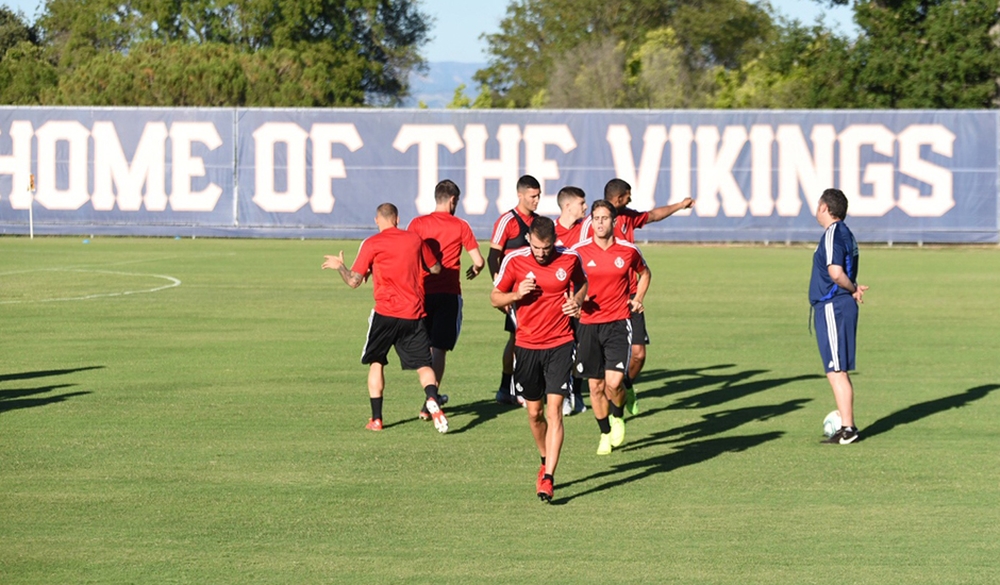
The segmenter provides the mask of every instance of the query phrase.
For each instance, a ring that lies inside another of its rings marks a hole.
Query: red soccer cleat
[[[369,420],[365,428],[372,431],[380,431],[383,429],[382,420],[380,419],[369,419]]]
[[[541,465],[538,474],[536,482],[536,493],[540,493],[542,488],[542,481],[544,477],[545,473],[545,465]]]
[[[550,503],[554,495],[554,491],[553,480],[548,478],[543,478],[540,482],[537,494],[540,500],[544,503]]]

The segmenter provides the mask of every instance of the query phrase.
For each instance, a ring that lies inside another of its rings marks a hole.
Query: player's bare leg
[[[546,420],[547,418],[545,441],[546,474],[553,477],[558,463],[564,436],[564,432],[562,408],[564,397],[556,394],[546,396]]]
[[[646,345],[631,345],[631,358],[629,363],[628,372],[629,379],[634,383],[641,372],[644,366],[646,358]]]
[[[540,400],[528,400],[526,404],[527,415],[530,429],[541,457],[546,459],[546,466],[548,461],[546,457],[546,437],[548,428],[548,424],[545,416],[544,403]]]
[[[840,372],[828,372],[827,376],[832,388],[837,408],[840,413],[843,427],[854,427],[853,412],[853,386],[848,373],[842,371]]]
[[[382,398],[385,384],[383,365],[377,362],[370,365],[367,384],[370,398]]]

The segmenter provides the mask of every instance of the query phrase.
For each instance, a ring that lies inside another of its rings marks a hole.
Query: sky
[[[505,13],[508,2],[503,0],[421,0],[422,10],[436,19],[430,34],[431,39],[423,49],[425,58],[430,62],[449,61],[471,63],[484,63],[488,60],[485,41],[479,38],[482,34],[496,32]],[[807,24],[813,23],[817,17],[825,13],[827,25],[841,32],[853,34],[855,29],[852,20],[852,10],[848,7],[825,8],[821,3],[811,0],[771,0],[771,4],[779,13]],[[24,13],[32,22],[44,0],[3,0],[2,4]]]

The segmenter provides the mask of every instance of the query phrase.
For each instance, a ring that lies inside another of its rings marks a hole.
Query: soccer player
[[[337,256],[327,255],[321,268],[337,270],[346,284],[356,289],[369,275],[373,276],[373,295],[376,302],[369,319],[369,328],[361,362],[369,365],[368,384],[372,416],[365,428],[374,431],[382,431],[382,410],[385,381],[384,374],[389,348],[394,345],[403,370],[416,370],[425,394],[425,405],[434,420],[435,428],[443,434],[448,431],[448,422],[439,405],[438,389],[431,359],[430,343],[423,321],[424,316],[423,269],[439,274],[441,265],[417,234],[398,229],[398,210],[392,203],[384,203],[378,206],[375,219],[379,232],[363,241],[351,269],[347,269],[342,250]]]
[[[560,209],[560,217],[555,221],[556,241],[556,246],[571,248],[581,240],[581,230],[583,221],[587,214],[586,194],[582,189],[572,186],[565,186],[557,193],[557,203]],[[564,404],[564,417],[584,412],[588,408],[583,404],[582,389],[582,379],[574,376],[573,381],[573,389],[568,400]],[[577,321],[574,319],[574,329]]]
[[[541,465],[536,482],[536,493],[543,502],[550,502],[554,493],[554,479],[564,435],[562,403],[570,391],[574,349],[574,337],[569,317],[577,315],[587,291],[586,277],[577,254],[555,245],[554,223],[550,218],[538,217],[533,222],[528,235],[529,247],[511,253],[503,260],[490,296],[493,307],[508,308],[516,321],[515,353],[513,379],[518,390],[525,400],[530,428],[541,458]]]
[[[859,255],[858,246],[853,234],[844,222],[848,206],[847,198],[840,189],[827,189],[820,196],[815,217],[825,231],[814,254],[810,282],[809,295],[820,355],[842,420],[842,427],[823,443],[847,445],[859,439],[859,433],[854,421],[853,404],[854,389],[848,372],[855,369],[855,355],[858,307],[868,286],[857,284]]]
[[[677,203],[658,207],[646,212],[639,212],[627,207],[631,199],[631,186],[624,180],[615,177],[606,184],[603,197],[617,209],[617,216],[615,230],[615,237],[635,243],[634,231],[648,224],[660,221],[683,209],[691,208],[695,201],[689,197]],[[625,378],[628,405],[627,409],[633,415],[638,413],[638,407],[632,385],[644,367],[646,356],[646,347],[650,342],[645,324],[645,317],[643,313],[632,313],[633,344],[629,368]],[[581,230],[585,238],[593,235],[589,219],[585,221]],[[629,293],[635,294],[636,290],[634,281]]]
[[[541,191],[540,183],[532,175],[521,176],[516,184],[518,203],[516,207],[500,216],[495,223],[487,262],[491,275],[495,279],[503,259],[510,251],[528,246],[527,236],[529,227],[537,216],[535,212],[539,203]],[[519,401],[512,384],[514,336],[514,324],[509,314],[505,318],[505,330],[510,333],[502,357],[502,377],[500,386],[496,394],[496,402],[517,405]]]
[[[438,183],[435,189],[435,212],[412,219],[406,231],[415,233],[422,238],[442,264],[442,271],[437,274],[426,273],[424,277],[425,311],[425,323],[430,339],[432,363],[438,386],[442,385],[446,362],[446,352],[453,350],[460,334],[462,322],[462,302],[460,278],[462,249],[467,250],[473,262],[472,266],[466,271],[466,279],[473,279],[484,269],[485,263],[469,223],[454,216],[460,196],[460,190],[454,182],[446,179]],[[419,414],[420,419],[427,420],[431,418],[424,405]],[[440,394],[440,406],[447,402],[447,395]]]
[[[610,454],[613,447],[621,446],[625,436],[624,411],[626,397],[623,382],[630,362],[629,358],[632,344],[631,313],[643,313],[643,300],[648,289],[651,274],[638,248],[627,240],[615,238],[616,208],[605,199],[593,202],[591,217],[593,237],[572,248],[580,257],[588,278],[588,295],[581,308],[580,324],[577,329],[576,374],[589,379],[591,406],[600,430],[598,455]],[[634,297],[629,294],[634,274],[638,277]]]

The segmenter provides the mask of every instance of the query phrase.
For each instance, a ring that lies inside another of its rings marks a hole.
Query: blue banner
[[[813,241],[819,231],[812,213],[823,189],[836,186],[848,194],[850,227],[861,241],[922,242],[998,242],[998,112],[978,111],[635,111],[377,110],[0,108],[0,233],[27,233],[29,206],[37,233],[101,233],[153,235],[356,237],[372,234],[375,207],[386,200],[399,206],[402,224],[433,209],[433,188],[440,179],[452,179],[463,191],[457,214],[470,222],[479,238],[488,238],[495,218],[516,204],[515,184],[520,174],[533,174],[543,185],[539,214],[558,216],[555,195],[565,184],[582,187],[590,200],[601,198],[606,181],[619,177],[632,185],[632,207],[643,210],[693,197],[694,208],[642,229],[636,236],[652,241]]]

